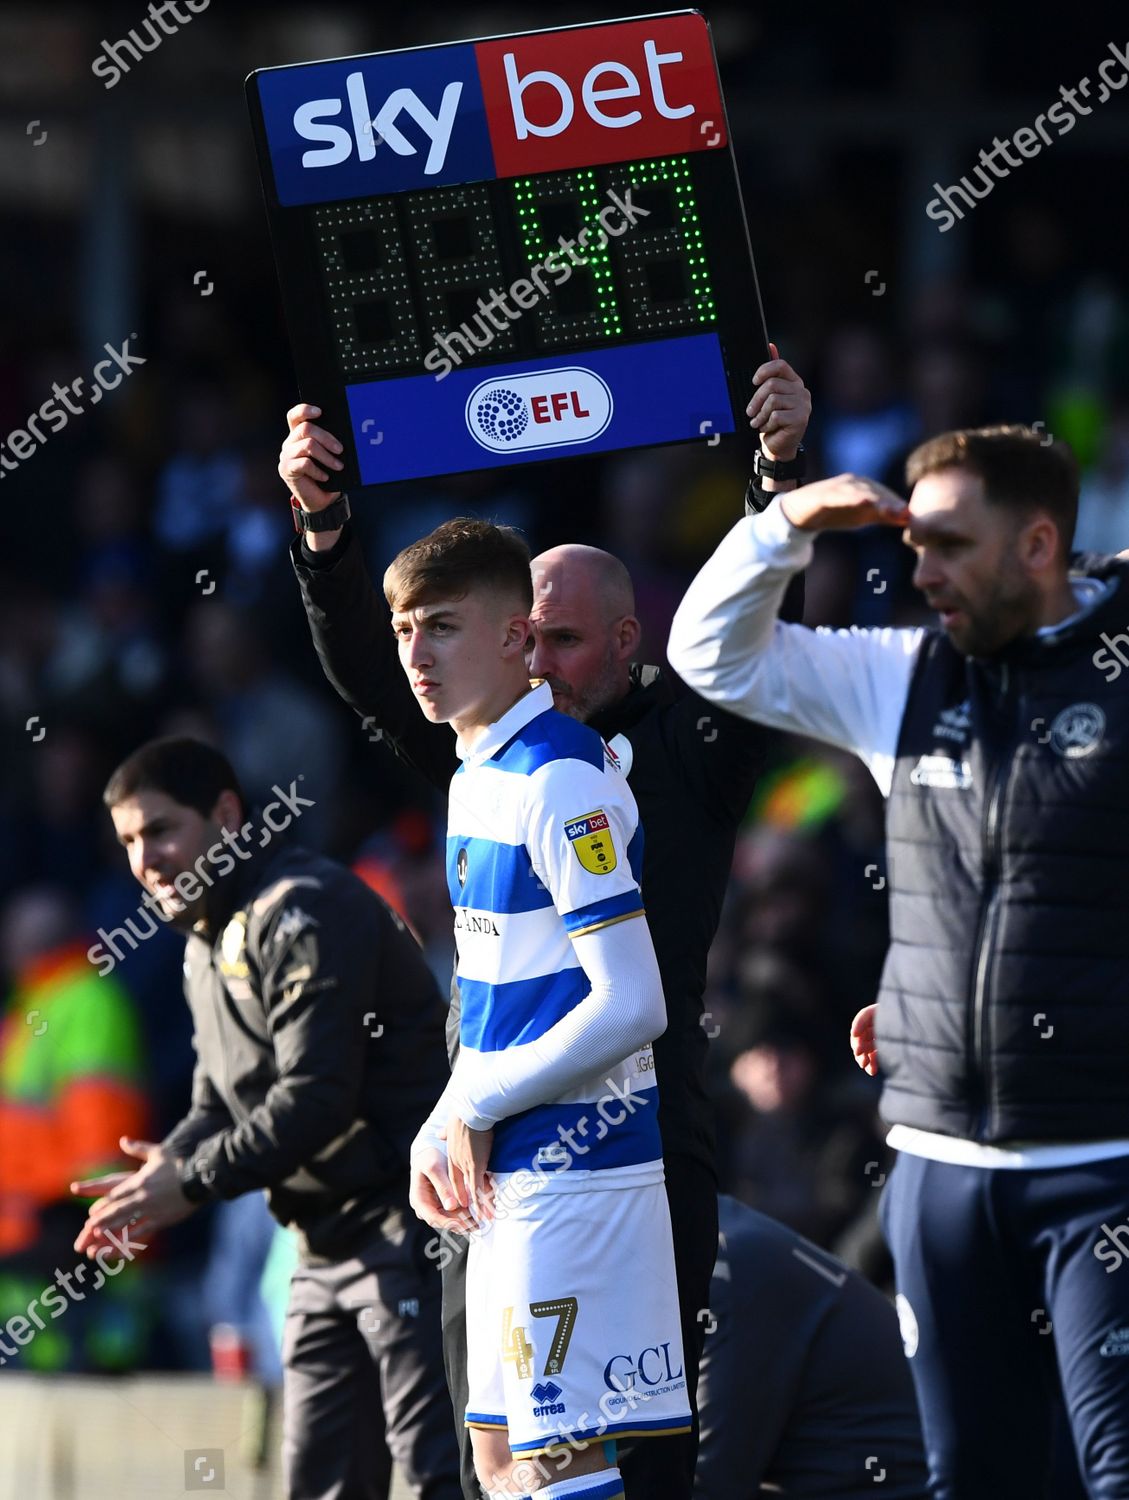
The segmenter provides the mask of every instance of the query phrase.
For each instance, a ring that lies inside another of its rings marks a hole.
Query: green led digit
[[[678,156],[616,165],[607,170],[608,186],[621,197],[630,191],[632,203],[647,211],[619,240],[626,308],[631,333],[656,335],[683,332],[716,325],[717,313],[688,157]]]
[[[530,314],[535,318],[539,346],[545,348],[622,336],[624,330],[613,278],[606,234],[602,232],[597,216],[607,203],[598,190],[595,172],[589,168],[515,179],[512,184],[515,217],[522,244],[522,254],[529,267],[528,277],[542,292]]]

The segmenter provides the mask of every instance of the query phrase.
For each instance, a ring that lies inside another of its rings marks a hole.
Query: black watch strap
[[[777,499],[782,492],[770,492],[764,489],[759,485],[755,475],[748,483],[745,495],[745,506],[747,514],[755,514],[763,512],[773,500]]]
[[[795,457],[789,460],[776,460],[769,458],[759,447],[754,456],[753,467],[754,475],[763,478],[770,478],[776,481],[800,479],[806,472],[806,454],[803,444],[800,444]]]
[[[323,509],[315,512],[305,510],[292,497],[291,502],[295,530],[299,532],[319,532],[340,529],[352,514],[347,493],[342,493],[338,499]]]

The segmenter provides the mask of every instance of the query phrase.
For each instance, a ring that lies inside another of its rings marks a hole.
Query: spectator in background
[[[243,470],[233,438],[230,405],[222,385],[203,379],[186,384],[171,401],[176,417],[174,430],[181,446],[165,464],[158,479],[154,531],[159,546],[170,554],[196,552],[222,536],[238,503]]]
[[[25,747],[26,765],[22,799],[11,811],[8,834],[17,853],[13,874],[16,889],[38,881],[49,881],[63,886],[77,898],[86,896],[101,867],[102,845],[94,818],[98,802],[97,788],[103,765],[102,748],[96,735],[76,722],[70,722],[62,709],[46,710],[30,722],[39,739]]]
[[[920,429],[918,414],[898,390],[893,355],[885,338],[869,325],[849,324],[833,330],[824,352],[820,401],[821,456],[823,469],[830,473],[849,472],[878,477],[885,473],[894,456],[916,438]]]
[[[741,1006],[720,1031],[719,1042],[729,1060],[730,1093],[718,1103],[729,1151],[721,1175],[738,1198],[823,1245],[829,1247],[863,1207],[868,1188],[867,1162],[875,1164],[885,1155],[875,1129],[875,1101],[856,1089],[849,1076],[837,1085],[825,1042],[829,1027],[812,980],[782,958],[765,953],[753,956],[743,975]]]
[[[0,961],[11,985],[0,1021],[0,1264],[0,1325],[13,1314],[25,1314],[29,1303],[67,1262],[82,1215],[68,1194],[75,1177],[104,1172],[120,1162],[119,1137],[144,1135],[148,1124],[139,1026],[130,997],[112,976],[100,978],[86,956],[87,941],[69,897],[60,888],[41,886],[12,898],[0,922]],[[72,1301],[66,1318],[35,1330],[18,1358],[22,1367],[45,1371],[131,1368],[142,1354],[145,1330],[135,1266],[105,1283],[97,1299]]]
[[[617,455],[603,495],[601,528],[609,550],[623,562],[631,576],[635,592],[635,612],[640,624],[639,656],[649,662],[665,664],[665,629],[680,599],[685,582],[665,554],[681,485],[687,485],[694,473],[692,448],[673,453],[666,451],[637,451]],[[740,487],[734,484],[726,496],[731,510],[733,490]]]
[[[343,755],[342,738],[337,721],[324,702],[298,682],[271,655],[254,618],[221,600],[208,598],[193,605],[185,625],[183,648],[188,668],[251,801],[269,801],[274,782],[301,776],[305,795],[316,800],[303,819],[303,843],[320,850],[326,846]]]
[[[1074,541],[1075,549],[1081,552],[1116,552],[1129,542],[1129,404],[1123,404],[1111,414],[1097,464],[1081,481],[1078,520]]]
[[[819,408],[822,415],[818,436],[820,469],[827,473],[851,472],[882,479],[898,456],[921,437],[921,415],[902,391],[903,385],[888,338],[870,325],[846,324],[833,331],[824,350]],[[836,536],[826,543],[816,561],[812,583],[813,609],[826,589],[832,602],[833,614],[809,614],[810,622],[840,624],[848,620],[866,624],[885,623],[903,570],[902,560],[886,538],[874,531],[860,536]],[[820,587],[819,572],[830,563],[835,574]]]

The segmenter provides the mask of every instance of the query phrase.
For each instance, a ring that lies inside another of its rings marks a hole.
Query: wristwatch
[[[753,459],[753,471],[755,476],[772,479],[776,481],[799,479],[803,477],[806,471],[806,455],[804,447],[801,442],[794,458],[787,460],[775,460],[769,457],[758,447]]]
[[[296,532],[320,532],[338,529],[351,517],[351,509],[347,493],[342,493],[336,501],[319,511],[308,511],[301,507],[295,499],[291,497],[292,514]]]

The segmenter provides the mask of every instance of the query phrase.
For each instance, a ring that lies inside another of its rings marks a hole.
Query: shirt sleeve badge
[[[565,822],[565,831],[578,860],[585,870],[595,875],[602,875],[614,871],[617,866],[617,857],[607,815],[601,808]]]

